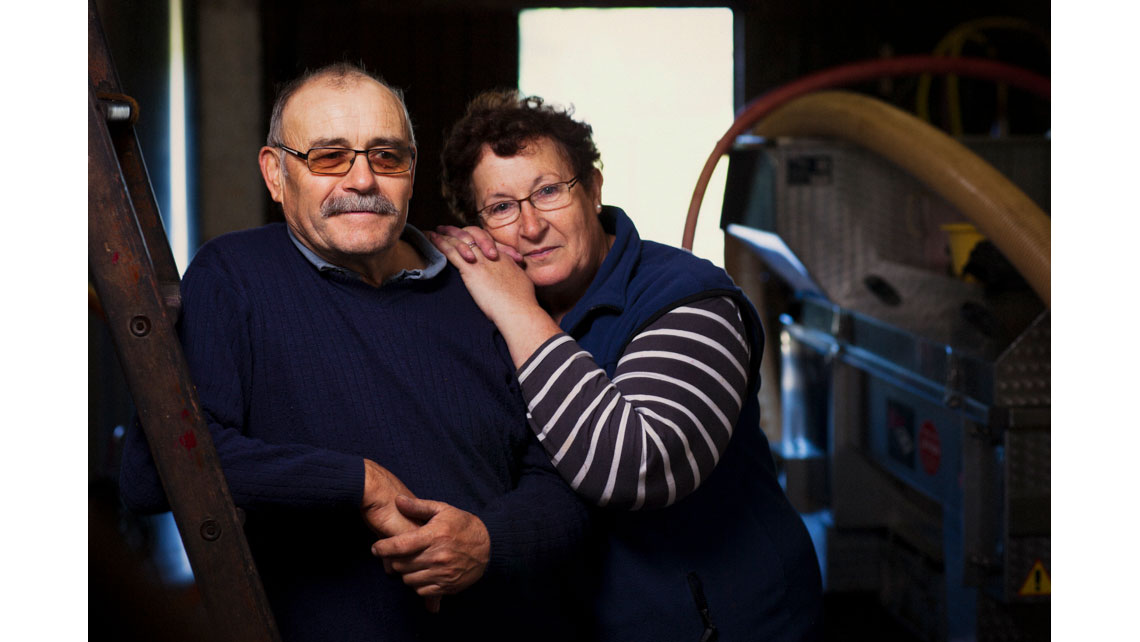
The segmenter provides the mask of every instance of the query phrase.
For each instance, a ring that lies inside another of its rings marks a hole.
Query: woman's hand
[[[450,226],[440,226],[435,233],[429,231],[426,235],[459,271],[472,297],[483,312],[498,328],[506,341],[516,367],[520,367],[539,346],[561,330],[537,301],[533,284],[518,263],[523,259],[516,249],[496,242],[483,230],[477,227],[457,228]]]
[[[531,313],[541,309],[535,297],[534,287],[522,268],[516,262],[522,259],[515,249],[495,242],[483,229],[472,227],[461,229],[442,225],[436,233],[428,232],[428,237],[459,271],[470,293],[483,312],[502,329],[499,321],[514,315]]]
[[[486,257],[493,260],[498,258],[500,250],[512,259],[519,262],[523,260],[521,255],[515,248],[497,243],[485,230],[476,226],[461,228],[445,225],[437,227],[435,233],[428,232],[428,236],[440,251],[447,255],[445,246],[450,244],[447,239],[453,239],[458,242],[456,248],[460,256],[468,263],[474,263],[478,260],[474,252],[474,247],[478,247]]]

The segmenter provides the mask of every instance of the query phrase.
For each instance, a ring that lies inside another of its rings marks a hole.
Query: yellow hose
[[[1049,34],[1026,20],[1008,17],[987,17],[966,22],[952,29],[935,47],[932,55],[955,57],[960,56],[964,45],[968,40],[984,43],[986,37],[980,32],[988,30],[1011,30],[1031,33],[1041,40],[1047,49],[1051,46]],[[958,136],[963,135],[960,100],[958,94],[958,76],[950,74],[946,78],[946,99],[949,112],[951,133]],[[919,77],[916,99],[916,114],[924,121],[930,122],[929,104],[932,75],[927,73]]]
[[[973,222],[998,248],[1030,284],[1046,306],[1050,305],[1051,222],[1048,216],[1016,186],[990,165],[950,137],[914,116],[876,99],[846,91],[825,91],[800,97],[775,110],[755,126],[753,133],[766,137],[833,137],[859,145],[889,160],[942,196]]]

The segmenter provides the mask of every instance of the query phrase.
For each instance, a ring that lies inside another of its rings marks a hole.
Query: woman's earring
[[[596,209],[599,213],[602,209],[602,205],[601,207],[600,203],[596,205]]]

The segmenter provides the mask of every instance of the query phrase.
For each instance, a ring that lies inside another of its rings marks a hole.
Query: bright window
[[[184,272],[189,263],[192,243],[190,214],[188,204],[187,131],[185,69],[182,0],[169,0],[170,31],[169,84],[170,111],[169,116],[170,185],[170,203],[163,211],[165,228],[179,274]]]
[[[543,97],[547,102],[575,108],[574,116],[591,124],[603,163],[602,203],[622,207],[636,223],[642,237],[680,247],[687,209],[703,163],[733,120],[733,30],[731,9],[533,9],[520,12],[520,91]],[[727,163],[722,162],[713,176],[702,203],[693,252],[723,267],[723,233],[718,229]]]

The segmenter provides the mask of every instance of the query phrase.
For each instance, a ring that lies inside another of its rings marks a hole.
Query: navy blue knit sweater
[[[247,512],[246,532],[284,640],[377,640],[448,639],[461,633],[478,638],[573,639],[583,634],[572,626],[574,605],[563,578],[583,542],[587,510],[554,471],[525,422],[525,410],[504,342],[475,305],[451,266],[432,279],[399,281],[375,288],[337,272],[319,272],[293,245],[282,223],[220,237],[201,248],[182,282],[183,313],[178,330],[234,501]],[[445,597],[441,615],[427,615],[419,598],[396,577],[388,577],[368,549],[374,539],[359,514],[364,478],[363,457],[392,470],[418,497],[446,502],[481,517],[491,536],[491,560],[484,577],[461,595]],[[125,446],[121,476],[122,496],[128,507],[147,512],[167,507],[142,431],[132,431]]]

